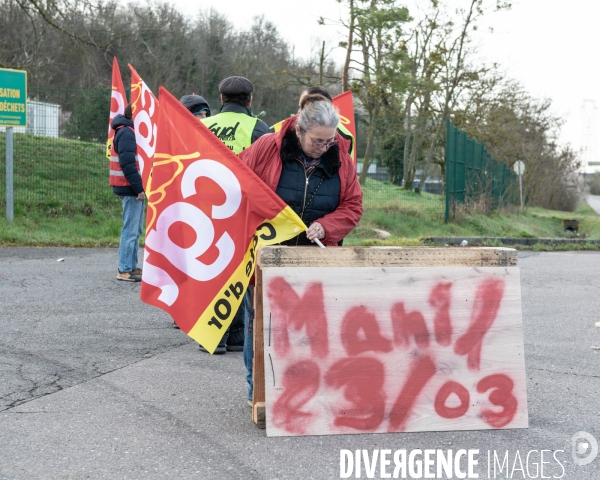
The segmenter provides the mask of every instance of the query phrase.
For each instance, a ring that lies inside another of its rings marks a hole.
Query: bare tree
[[[112,32],[104,27],[102,22],[89,21],[101,17],[100,13],[108,9],[114,9],[115,2],[104,3],[87,0],[13,0],[28,16],[36,15],[44,22],[70,38],[71,40],[97,48],[105,51],[113,42],[121,37],[122,32]]]
[[[349,90],[349,85],[350,77],[349,75],[351,58],[351,54],[353,50],[353,43],[356,18],[355,0],[347,0],[349,9],[349,21],[347,25],[348,33],[348,38],[347,42],[340,42],[340,46],[346,48],[346,54],[344,64],[342,70],[342,92],[345,92]],[[337,0],[340,4],[342,0]]]
[[[479,87],[472,86],[470,100],[454,112],[453,121],[458,127],[466,131],[471,137],[484,143],[489,152],[498,160],[504,162],[510,167],[518,160],[525,162],[525,172],[523,177],[524,197],[526,204],[550,208],[571,210],[576,206],[581,192],[577,173],[580,163],[574,151],[568,146],[560,147],[556,141],[563,121],[552,113],[552,103],[548,100],[540,100],[533,98],[516,82],[505,78],[497,72],[491,71],[479,79]]]
[[[361,102],[361,106],[368,114],[365,154],[363,160],[363,168],[359,181],[364,184],[369,166],[372,161],[380,114],[383,106],[392,97],[399,94],[404,87],[402,74],[404,55],[402,26],[409,20],[408,9],[397,6],[395,0],[354,0],[351,4],[351,21],[346,27],[352,30],[352,42],[346,43],[347,55],[350,59],[348,68],[354,72],[351,88]]]

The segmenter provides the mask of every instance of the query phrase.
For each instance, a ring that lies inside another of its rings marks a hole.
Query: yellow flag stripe
[[[279,132],[277,131],[281,130],[283,124],[285,120],[281,120],[283,121],[278,122],[271,127],[274,131],[275,132]]]
[[[257,230],[247,250],[243,260],[199,318],[193,328],[187,334],[202,345],[206,350],[213,353],[227,329],[230,325],[240,305],[254,271],[257,257],[256,252],[261,246],[276,244],[294,237],[308,228],[291,208],[287,206],[273,219],[265,221]]]

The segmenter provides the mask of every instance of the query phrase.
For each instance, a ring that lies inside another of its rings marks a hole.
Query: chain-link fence
[[[21,206],[27,209],[42,206],[51,207],[64,204],[75,210],[89,211],[90,206],[109,206],[113,196],[107,181],[107,165],[105,155],[105,146],[97,143],[76,141],[64,138],[45,138],[41,141],[36,135],[24,133],[15,133],[13,138],[14,158],[13,162],[14,180],[14,201],[16,206]],[[3,132],[0,136],[0,149],[5,152],[5,135]],[[0,187],[2,202],[5,198],[5,185],[2,181]],[[5,172],[5,158],[3,154],[0,163],[0,169]]]
[[[61,211],[89,213],[98,208],[121,208],[108,183],[108,162],[104,155],[108,126],[110,89],[102,87],[86,89],[35,86],[29,85],[28,128],[14,128],[14,198],[16,214],[29,209],[55,209],[60,207]],[[411,190],[419,184],[420,172],[418,168],[412,188],[403,189],[402,174],[402,154],[384,145],[376,148],[363,185],[365,208],[413,208],[418,204],[444,213],[444,185],[440,174],[431,174],[421,190],[426,193],[416,194]],[[362,172],[366,141],[365,120],[357,115],[357,172]],[[270,125],[295,113],[282,110],[263,111],[260,105],[253,105],[253,113]],[[0,128],[0,206],[5,204],[5,130]],[[219,112],[219,100],[208,99],[214,115]]]
[[[105,145],[108,129],[109,102],[110,88],[81,89],[28,86],[28,126],[23,128],[13,127],[13,149],[14,201],[16,215],[30,209],[90,214],[96,209],[119,207],[108,183],[108,163],[105,156]],[[0,169],[2,173],[0,183],[0,202],[5,203],[5,128],[0,128]]]

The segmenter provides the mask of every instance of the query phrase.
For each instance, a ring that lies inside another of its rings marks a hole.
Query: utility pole
[[[322,41],[322,46],[320,58],[319,81],[319,85],[322,86],[323,84],[323,73],[325,57],[325,41]]]
[[[596,138],[596,115],[597,109],[595,100],[585,99],[582,104],[583,136],[582,141],[583,149],[583,153],[582,157],[583,161],[583,167],[582,165],[584,175],[596,173],[600,170],[600,161]]]
[[[525,165],[523,161],[519,160],[514,164],[513,169],[515,172],[519,177],[519,181],[520,201],[520,209],[522,212],[523,208],[523,197],[522,190],[523,192],[522,183],[522,177],[525,169]]]
[[[2,98],[3,110],[3,114],[0,119],[0,126],[5,127],[6,177],[6,219],[11,223],[14,219],[14,188],[13,177],[14,157],[13,126],[22,127],[27,127],[27,71],[0,68],[0,95]]]
[[[12,222],[14,219],[14,202],[13,179],[13,127],[7,127],[6,130],[5,144],[6,150],[6,217],[7,221]]]

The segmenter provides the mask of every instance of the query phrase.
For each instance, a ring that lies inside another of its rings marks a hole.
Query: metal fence
[[[97,208],[118,208],[118,202],[108,184],[108,164],[105,154],[105,145],[108,129],[110,88],[79,89],[33,86],[28,88],[28,126],[24,128],[13,127],[13,146],[14,196],[15,214],[23,213],[33,209],[54,214],[69,213],[91,214]],[[5,205],[5,128],[0,129],[0,204]]]
[[[78,89],[36,86],[28,87],[28,128],[14,128],[14,201],[16,214],[29,209],[59,209],[64,212],[92,212],[97,208],[119,208],[119,203],[108,184],[108,162],[105,157],[105,145],[108,127],[110,88]],[[402,160],[400,155],[393,161],[375,151],[375,158],[368,170],[366,182],[363,187],[365,207],[413,211],[423,207],[443,218],[445,207],[447,219],[457,203],[464,202],[484,192],[501,202],[506,200],[508,187],[514,176],[503,166],[489,156],[482,144],[467,138],[465,134],[448,124],[446,192],[445,197],[443,178],[429,178],[422,194],[417,194],[411,189],[404,189],[397,174],[393,178],[387,170]],[[5,135],[0,128],[0,206],[4,206],[6,193],[5,182]],[[357,141],[358,160],[357,171],[361,172],[366,130],[363,121],[359,119]],[[254,108],[268,124],[287,116],[291,112],[278,111],[262,112],[259,104]],[[212,100],[213,110],[218,113],[218,101]],[[381,156],[388,159],[384,162],[380,161]],[[420,178],[417,169],[416,184]]]
[[[446,137],[446,207],[445,216],[446,222],[455,217],[457,206],[472,203],[480,203],[484,210],[494,210],[503,205],[513,202],[516,180],[516,176],[506,165],[494,159],[487,151],[482,143],[468,137],[466,133],[452,126],[448,119]]]
[[[32,209],[56,209],[60,207],[62,211],[79,211],[88,212],[98,207],[119,208],[117,200],[108,184],[108,163],[104,155],[108,126],[110,88],[101,87],[89,89],[65,88],[28,85],[28,127],[14,129],[14,194],[15,214]],[[425,189],[429,194],[419,195],[404,189],[388,174],[388,165],[379,160],[379,156],[375,150],[375,158],[368,171],[364,192],[365,207],[369,208],[388,207],[413,208],[416,203],[427,204],[443,213],[443,185],[441,179],[428,181]],[[5,131],[0,127],[0,207],[5,205]],[[260,105],[254,105],[254,111],[269,125],[293,113],[282,109],[263,112]],[[357,150],[360,158],[364,154],[365,132],[364,123],[357,116],[358,124]],[[214,114],[218,112],[219,100],[211,99]],[[358,172],[363,167],[359,157]]]
[[[41,207],[50,208],[62,205],[71,210],[89,211],[91,207],[107,206],[113,204],[114,196],[108,185],[108,167],[103,144],[51,137],[41,138],[35,134],[25,133],[15,133],[13,139],[14,203],[17,209],[22,208],[28,209]],[[3,178],[0,184],[0,201],[4,205],[5,193],[4,173],[5,169],[5,133],[0,133],[0,169]]]

